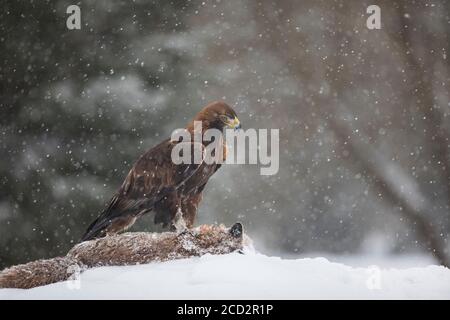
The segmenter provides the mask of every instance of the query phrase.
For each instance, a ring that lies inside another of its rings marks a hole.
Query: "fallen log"
[[[20,265],[10,267],[0,272],[0,288],[17,288],[26,289],[67,280],[72,278],[75,274],[90,268],[102,266],[118,266],[142,264],[153,262],[159,262],[208,254],[225,254],[241,250],[250,240],[244,233],[241,223],[235,223],[230,229],[222,225],[203,225],[196,228],[181,232],[149,233],[141,232],[118,234],[80,243],[73,247],[66,256],[39,260]]]

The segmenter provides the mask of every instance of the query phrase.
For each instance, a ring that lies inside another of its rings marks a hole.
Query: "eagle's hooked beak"
[[[228,123],[229,127],[235,130],[236,131],[241,129],[241,125],[239,120],[236,116],[233,120]]]

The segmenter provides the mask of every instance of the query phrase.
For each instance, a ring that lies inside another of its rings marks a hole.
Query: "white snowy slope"
[[[324,258],[284,259],[254,253],[236,254],[218,256],[206,255],[199,258],[194,258],[135,266],[95,268],[82,273],[78,287],[76,282],[63,282],[27,290],[17,289],[0,289],[0,299],[187,299],[309,299],[450,299],[450,269],[438,266],[431,266],[399,269],[370,267],[364,268],[356,268],[331,262]]]

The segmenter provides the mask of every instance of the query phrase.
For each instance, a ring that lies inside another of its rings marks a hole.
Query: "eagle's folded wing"
[[[100,215],[89,227],[82,239],[83,241],[104,235],[108,228],[115,222],[118,229],[124,229],[134,223],[135,218],[141,213],[151,210],[156,202],[166,195],[176,190],[186,182],[199,168],[203,160],[204,146],[200,143],[195,143],[181,142],[189,145],[191,149],[191,158],[189,163],[174,164],[172,160],[172,150],[177,143],[166,140],[160,144],[151,149],[140,157],[129,172],[122,185],[110,201],[108,205]],[[200,163],[195,163],[194,156],[195,148],[201,151]]]

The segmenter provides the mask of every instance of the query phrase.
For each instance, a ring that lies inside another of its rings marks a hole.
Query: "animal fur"
[[[76,272],[99,266],[117,266],[143,264],[152,262],[178,259],[207,254],[225,254],[240,250],[249,239],[244,233],[240,223],[236,223],[230,229],[222,225],[216,226],[203,225],[196,228],[179,233],[172,232],[158,233],[147,233],[141,232],[113,235],[81,243],[73,247],[66,256],[43,260],[39,260],[24,264],[11,267],[0,272],[0,288],[19,288],[26,289],[67,280]]]

